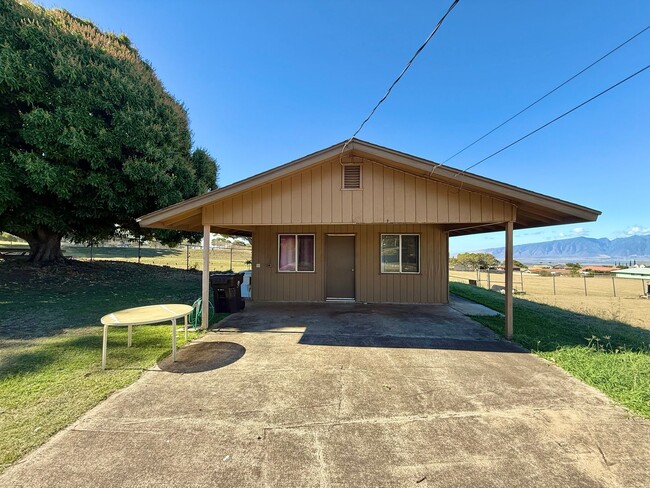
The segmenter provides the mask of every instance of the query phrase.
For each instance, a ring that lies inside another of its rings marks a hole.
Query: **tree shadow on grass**
[[[592,345],[613,350],[631,350],[650,353],[650,330],[633,326],[617,320],[610,320],[516,297],[513,303],[514,316],[513,339],[528,349],[544,352],[554,351],[561,347],[586,346],[592,340]],[[459,283],[450,283],[450,291],[454,294],[487,306],[502,313],[504,312],[504,296],[498,293]],[[472,318],[502,335],[504,328],[504,318],[500,316],[473,316]]]
[[[75,328],[99,324],[103,315],[122,309],[159,303],[193,303],[200,295],[200,274],[188,271],[149,265],[119,262],[74,262],[66,265],[41,268],[15,263],[0,263],[0,303],[4,311],[0,316],[0,340],[30,339],[55,335],[64,329]]]
[[[20,346],[15,346],[11,348],[0,347],[0,380],[10,377],[29,373],[36,374],[49,367],[54,363],[59,362],[63,364],[70,362],[73,356],[80,356],[80,351],[97,348],[98,343],[101,356],[101,336],[97,342],[97,336],[80,335],[73,339],[43,343],[28,346],[16,351],[10,350]]]

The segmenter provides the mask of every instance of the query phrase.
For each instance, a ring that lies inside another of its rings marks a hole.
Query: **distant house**
[[[542,270],[547,270],[551,269],[551,265],[545,264],[535,264],[537,265],[533,265],[529,266],[529,269],[534,272],[538,272]]]
[[[650,268],[642,267],[632,267],[634,268],[619,269],[613,272],[617,278],[639,279],[644,280],[650,280]]]
[[[513,268],[514,271],[522,271],[528,269],[528,267],[524,265],[522,268],[522,266],[514,265]],[[499,265],[494,268],[495,269],[501,272],[505,272],[506,268],[506,267],[502,265]]]
[[[529,271],[533,273],[545,276],[554,275],[570,275],[570,270],[565,267],[563,268],[556,268],[550,265],[537,265],[529,267]]]
[[[646,298],[650,297],[650,283],[646,283],[647,281],[650,282],[650,268],[639,266],[640,267],[635,267],[614,271],[614,273],[617,278],[635,279],[641,281],[643,292],[643,296]]]
[[[448,303],[449,237],[506,230],[506,260],[512,264],[513,230],[596,220],[600,212],[589,208],[469,173],[460,174],[458,170],[354,138],[349,144],[341,143],[257,175],[141,217],[138,221],[144,227],[246,236],[252,236],[252,299],[262,301],[320,302],[344,300],[381,303]],[[209,294],[208,269],[204,269],[203,286],[204,302]],[[512,318],[507,310],[506,321]]]
[[[587,265],[580,269],[580,274],[588,274],[592,273],[597,274],[607,274],[611,273],[620,269],[620,268],[613,266],[588,265]]]

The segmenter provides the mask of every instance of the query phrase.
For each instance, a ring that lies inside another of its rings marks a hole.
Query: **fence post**
[[[189,244],[186,244],[186,270],[189,270]]]
[[[232,272],[233,268],[233,247],[231,243],[230,254],[230,268],[229,268]]]
[[[138,264],[140,264],[141,260],[141,244],[142,236],[139,236],[138,241]]]
[[[556,276],[554,275],[552,275],[553,285],[553,290],[555,296],[556,294],[556,281],[555,283]]]
[[[477,268],[477,280],[478,286],[482,286],[481,283],[480,272],[480,268]]]
[[[524,271],[520,270],[520,275],[521,291],[524,292],[524,285],[523,272]]]
[[[616,294],[615,277],[616,276],[612,276],[612,281],[614,297],[618,296]]]
[[[93,244],[91,241],[90,248],[90,261],[93,262]]]
[[[584,288],[585,296],[587,296],[587,284],[586,275],[583,275],[584,283]]]
[[[642,283],[642,293],[644,297],[646,294],[645,281],[642,277],[641,281]]]
[[[490,269],[488,267],[487,270],[487,288],[490,289],[491,289],[490,273]]]

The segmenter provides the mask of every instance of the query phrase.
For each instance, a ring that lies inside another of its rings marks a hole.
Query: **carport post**
[[[210,293],[209,272],[210,232],[210,225],[204,225],[203,250],[202,282],[202,322],[201,329],[207,329],[209,324],[209,295]]]
[[[512,339],[513,331],[513,246],[513,237],[514,223],[511,221],[506,222],[505,269],[505,327],[504,334],[507,339]]]

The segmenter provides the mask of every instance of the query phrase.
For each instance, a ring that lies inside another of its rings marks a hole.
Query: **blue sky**
[[[125,32],[156,71],[168,90],[187,106],[196,145],[206,147],[221,165],[220,184],[225,185],[349,138],[448,7],[449,1],[334,1],[222,2],[176,1],[56,0],[37,2],[48,7],[61,7],[110,31]],[[440,162],[649,24],[650,1],[476,1],[462,0],[436,35],[358,138]],[[515,244],[578,236],[613,238],[650,232],[649,202],[650,168],[650,70],[473,170],[478,174],[601,210],[599,222],[516,232]],[[650,63],[650,30],[643,35],[511,123],[447,164],[463,169]],[[503,245],[502,233],[451,239],[451,253]]]

